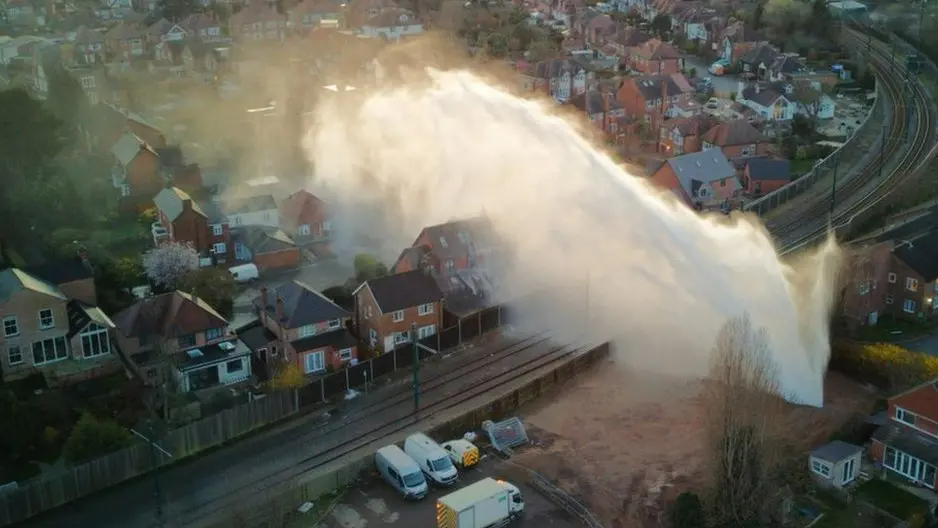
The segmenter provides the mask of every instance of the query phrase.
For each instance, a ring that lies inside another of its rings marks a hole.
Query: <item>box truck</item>
[[[504,481],[487,478],[442,497],[437,502],[437,528],[492,528],[505,526],[523,514],[524,503],[519,489],[514,485]]]

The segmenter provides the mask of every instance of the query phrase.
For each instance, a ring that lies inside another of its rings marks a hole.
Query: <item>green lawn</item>
[[[872,479],[858,486],[856,493],[858,498],[865,500],[886,512],[902,520],[906,520],[916,514],[923,514],[928,508],[926,501],[909,492],[881,479]]]
[[[812,528],[881,528],[882,524],[872,516],[863,514],[857,507],[845,507],[840,509],[825,512],[822,518],[812,525]]]
[[[810,171],[814,165],[819,160],[815,159],[803,159],[799,160],[790,160],[790,172],[793,180],[796,179]]]

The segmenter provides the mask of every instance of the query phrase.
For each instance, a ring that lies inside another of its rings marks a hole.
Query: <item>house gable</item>
[[[934,437],[938,436],[938,386],[938,380],[933,380],[888,399],[888,418]]]

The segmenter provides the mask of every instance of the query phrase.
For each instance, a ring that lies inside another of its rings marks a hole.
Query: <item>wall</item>
[[[429,314],[419,315],[418,307],[405,308],[403,321],[393,322],[393,313],[382,314],[375,301],[369,288],[362,288],[357,295],[355,320],[358,327],[359,338],[373,348],[385,353],[395,348],[393,341],[390,347],[386,346],[385,337],[392,337],[397,332],[411,332],[413,322],[417,324],[418,329],[425,326],[432,325],[437,326],[435,332],[440,330],[442,325],[441,317],[442,313],[440,302],[433,302],[433,312]],[[377,339],[373,345],[370,341],[370,332],[373,328],[377,334]]]
[[[259,211],[240,213],[228,213],[227,215],[230,225],[235,227],[244,226],[258,226],[279,227],[280,223],[279,212],[276,208],[271,210]]]
[[[254,253],[252,261],[258,267],[259,271],[297,267],[300,263],[300,252],[298,248],[293,248],[285,250],[267,253]]]
[[[131,187],[131,196],[151,199],[157,195],[162,187],[162,181],[158,174],[158,159],[156,155],[148,150],[142,148],[137,156],[131,161],[129,166],[125,167],[127,174],[127,182]]]
[[[900,395],[889,400],[887,417],[891,420],[896,417],[896,407],[900,407],[905,410],[915,414],[915,429],[938,438],[938,424],[935,420],[935,409],[938,409],[938,390],[930,384],[919,389]],[[894,423],[902,423],[895,420]]]
[[[18,379],[36,372],[36,367],[33,367],[32,342],[67,336],[69,324],[66,306],[66,302],[31,290],[22,290],[13,295],[0,305],[0,322],[7,317],[16,316],[19,334],[13,337],[6,338],[0,326],[0,367],[3,373],[3,379],[8,381]],[[39,329],[39,310],[52,309],[54,327],[44,330]],[[8,349],[9,345],[19,345],[22,356],[22,362],[14,366],[9,365]]]
[[[251,363],[249,354],[243,356],[231,357],[225,361],[203,368],[208,369],[214,368],[218,371],[219,385],[230,385],[247,380],[251,375]],[[191,389],[189,385],[189,374],[194,371],[204,369],[194,369],[184,372],[177,372],[176,379],[180,386],[182,392],[189,392]],[[241,361],[241,368],[238,372],[229,373],[227,369],[227,364],[234,361]]]
[[[60,292],[70,299],[78,300],[93,306],[97,305],[96,289],[94,277],[57,285]]]
[[[191,243],[198,253],[203,256],[208,255],[211,245],[211,241],[212,235],[206,218],[200,214],[192,210],[190,204],[173,222],[172,238],[176,241],[184,243]]]

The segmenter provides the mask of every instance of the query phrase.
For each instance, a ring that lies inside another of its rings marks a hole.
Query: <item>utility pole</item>
[[[131,433],[140,438],[149,445],[150,451],[151,472],[153,477],[154,491],[154,495],[156,502],[155,517],[156,515],[156,528],[163,528],[166,526],[164,516],[163,505],[164,507],[164,498],[161,487],[159,476],[159,462],[157,459],[157,451],[170,458],[172,458],[171,454],[156,444],[152,439],[154,435],[154,430],[152,418],[147,420],[148,435],[141,434],[135,430],[131,429]]]
[[[419,357],[417,333],[417,326],[416,322],[412,322],[411,335],[413,343],[413,364],[412,368],[413,376],[413,399],[415,419],[419,410]]]
[[[922,35],[924,19],[926,0],[920,0],[920,9],[918,29],[918,45],[920,46],[922,42]]]
[[[880,160],[879,175],[880,180],[883,179],[886,161],[885,158],[885,149],[887,137],[887,126],[883,125],[883,129],[881,142],[880,157],[879,155]]]
[[[836,192],[837,176],[840,159],[840,154],[839,152],[835,154],[833,171],[833,180],[832,184],[831,193],[830,209],[829,213],[831,220],[833,216],[836,200]]]

